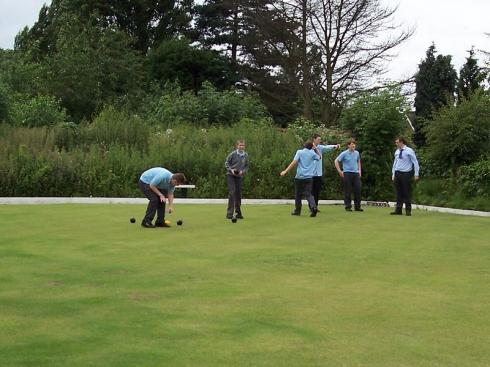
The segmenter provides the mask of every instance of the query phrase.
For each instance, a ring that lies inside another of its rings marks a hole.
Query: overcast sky
[[[477,49],[482,49],[490,51],[490,37],[485,36],[485,33],[490,33],[490,24],[488,20],[490,12],[490,0],[380,0],[385,4],[392,6],[398,5],[397,21],[406,26],[414,26],[416,30],[412,38],[396,50],[398,56],[386,67],[389,71],[386,76],[393,79],[408,77],[416,72],[418,64],[424,59],[427,48],[434,42],[438,53],[453,56],[453,65],[459,70],[468,55],[467,51],[473,46]],[[37,19],[39,11],[44,3],[50,4],[51,0],[0,0],[0,48],[13,48],[15,35],[25,26],[31,27]]]

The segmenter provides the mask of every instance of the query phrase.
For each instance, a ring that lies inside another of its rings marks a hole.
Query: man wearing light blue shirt
[[[185,177],[183,173],[172,173],[166,169],[161,167],[156,167],[147,170],[141,174],[138,185],[149,201],[144,218],[141,223],[141,226],[145,228],[164,227],[168,227],[164,220],[165,214],[165,207],[167,199],[169,203],[168,213],[173,212],[173,203],[175,186],[185,183]],[[152,222],[156,212],[157,218],[154,226]]]
[[[313,145],[314,145],[313,149],[316,149],[320,156],[320,160],[316,161],[316,169],[315,173],[313,177],[312,188],[312,194],[314,198],[316,207],[318,208],[319,199],[321,190],[323,185],[323,160],[322,158],[324,153],[340,148],[340,144],[330,145],[324,145],[321,143],[322,139],[319,134],[314,134],[312,138]]]
[[[411,215],[411,179],[413,175],[416,182],[419,178],[419,165],[414,151],[410,147],[406,146],[406,140],[402,137],[398,137],[395,141],[397,148],[395,152],[392,170],[392,179],[396,190],[397,200],[395,210],[391,215],[402,215],[402,208],[404,202],[405,204],[405,209],[407,217]]]
[[[298,150],[295,155],[292,161],[285,170],[280,173],[281,176],[285,176],[292,168],[297,167],[295,179],[295,210],[290,214],[299,216],[301,213],[302,204],[301,200],[304,195],[308,203],[311,214],[310,217],[315,217],[317,213],[317,208],[312,193],[311,193],[313,177],[316,171],[316,163],[320,158],[320,154],[313,149],[313,143],[310,141],[304,144],[304,149]]]
[[[350,139],[347,144],[348,149],[342,152],[335,160],[334,164],[339,174],[343,178],[344,198],[345,211],[352,211],[351,200],[351,194],[354,193],[354,210],[358,212],[362,212],[361,205],[361,176],[362,176],[360,155],[356,149],[356,143],[354,139]],[[340,163],[342,163],[342,170],[340,167]]]

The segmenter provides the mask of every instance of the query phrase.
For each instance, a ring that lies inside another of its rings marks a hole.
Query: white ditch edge
[[[0,197],[0,205],[32,205],[55,204],[133,204],[144,205],[148,202],[146,198],[116,198],[94,197]],[[490,212],[457,209],[431,206],[412,204],[413,209],[423,210],[427,211],[471,216],[490,217]],[[264,205],[274,205],[279,204],[290,205],[294,204],[294,200],[286,199],[243,199],[241,204]],[[184,198],[175,198],[175,204],[227,204],[227,199],[206,199]],[[395,207],[395,202],[381,202],[363,201],[362,205],[375,205],[376,202],[381,206]],[[320,200],[319,205],[343,205],[343,200]]]

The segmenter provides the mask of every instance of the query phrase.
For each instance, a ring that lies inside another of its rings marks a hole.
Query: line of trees
[[[124,103],[134,107],[140,105],[148,91],[155,93],[168,82],[178,81],[183,89],[197,92],[205,80],[221,89],[236,88],[257,93],[276,121],[283,125],[299,116],[333,125],[337,123],[348,96],[371,86],[395,47],[410,37],[412,30],[399,28],[394,22],[395,8],[384,7],[378,0],[208,0],[198,6],[191,0],[160,1],[156,0],[103,1],[53,0],[49,6],[43,6],[34,25],[19,32],[13,51],[3,50],[0,56],[2,83],[13,92],[31,96],[48,95],[56,98],[74,122],[90,119],[108,103]]]

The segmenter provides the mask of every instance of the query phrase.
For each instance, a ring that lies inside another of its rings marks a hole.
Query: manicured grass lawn
[[[55,367],[118,366],[407,366],[490,366],[490,219],[430,213],[415,211],[412,217],[391,217],[388,208],[367,207],[365,213],[345,213],[341,207],[322,206],[318,218],[290,217],[291,206],[244,206],[244,220],[234,224],[224,219],[225,207],[221,205],[179,205],[170,220],[184,219],[184,226],[167,229],[143,229],[138,225],[146,206],[124,205],[52,205],[48,206],[0,206],[0,366],[51,366]],[[128,223],[131,216],[137,217],[137,224]]]

